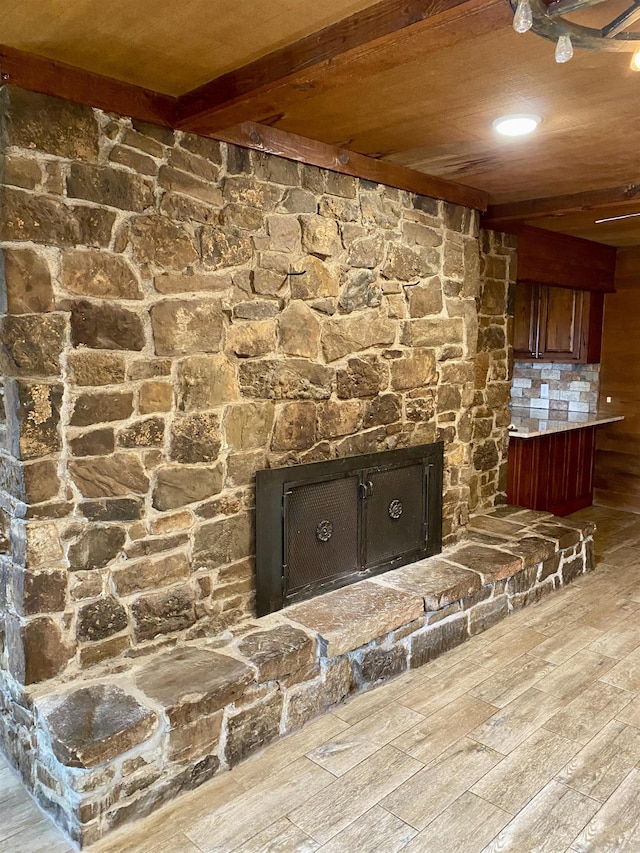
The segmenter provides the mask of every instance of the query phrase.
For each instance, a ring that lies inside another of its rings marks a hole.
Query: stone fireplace
[[[315,463],[258,471],[256,477],[256,608],[258,616],[266,615],[284,606],[361,580],[437,553],[442,549],[442,442],[432,444]]]
[[[400,190],[5,86],[1,95],[3,174],[0,232],[3,266],[2,360],[4,405],[0,457],[0,514],[3,550],[0,560],[0,743],[46,807],[67,816],[70,834],[86,840],[104,831],[107,799],[99,806],[99,827],[85,832],[57,783],[46,783],[56,762],[33,751],[41,696],[63,692],[82,680],[107,679],[181,643],[230,640],[255,627],[255,472],[443,443],[442,541],[456,543],[470,516],[505,500],[509,409],[508,291],[515,274],[514,248],[508,236],[478,231],[478,212]],[[184,745],[169,758],[191,782],[217,771],[222,757],[195,772],[192,752]],[[81,707],[109,693],[94,687],[78,701]],[[164,714],[157,703],[153,715],[140,714],[144,730]],[[250,702],[268,704],[273,698],[256,690]],[[243,663],[241,685],[253,683]],[[304,723],[303,712],[282,729]]]

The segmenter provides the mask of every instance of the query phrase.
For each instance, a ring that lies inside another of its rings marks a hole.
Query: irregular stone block
[[[503,595],[494,599],[478,604],[471,608],[469,615],[469,629],[470,637],[480,633],[500,621],[508,615],[508,606],[507,597]]]
[[[393,360],[390,366],[391,372],[391,389],[396,390],[405,390],[423,387],[436,381],[436,370],[435,355],[431,352],[417,352],[408,357]]]
[[[187,725],[171,730],[169,734],[169,760],[183,762],[204,757],[215,753],[222,731],[223,711],[219,711],[213,714],[202,717]]]
[[[418,595],[387,589],[369,581],[363,581],[343,589],[328,593],[312,601],[288,607],[287,618],[316,632],[320,637],[323,657],[335,657],[360,646],[424,615],[424,600]]]
[[[33,149],[55,156],[73,160],[96,161],[98,154],[98,125],[92,109],[69,101],[11,86],[8,90],[10,99],[6,107],[8,144],[25,149]]]
[[[180,362],[178,368],[178,408],[184,411],[213,408],[236,399],[238,395],[238,389],[235,369],[223,354],[207,356],[201,355],[187,358]]]
[[[441,314],[443,304],[441,281],[437,278],[427,283],[418,285],[409,289],[409,314],[411,318],[418,318]]]
[[[317,405],[317,435],[318,439],[333,438],[354,434],[359,428],[362,418],[362,407],[358,401],[329,401]]]
[[[300,220],[302,231],[302,241],[303,249],[310,254],[325,258],[339,252],[341,247],[338,232],[337,222],[318,215],[301,215]]]
[[[253,246],[250,236],[235,229],[225,228],[219,228],[215,226],[207,225],[202,230],[202,264],[212,269],[221,269],[225,267],[235,267],[249,262],[253,255]]]
[[[301,450],[309,448],[315,443],[316,425],[316,404],[310,401],[288,403],[279,407],[270,448],[276,450]]]
[[[521,538],[519,537],[508,545],[508,550],[523,558],[523,564],[524,568],[537,565],[551,558],[555,552],[555,546],[553,542],[539,537],[529,536],[525,536]]]
[[[157,416],[135,422],[125,429],[118,432],[118,442],[119,446],[127,448],[146,447],[162,447],[164,443],[165,421]]]
[[[64,641],[58,624],[51,617],[37,617],[21,625],[18,620],[8,616],[5,621],[6,631],[6,645],[9,671],[18,682],[25,685],[41,682],[55,676],[63,670],[75,652],[75,648]]]
[[[173,399],[173,387],[169,382],[155,381],[149,381],[142,384],[140,388],[138,406],[140,414],[149,414],[155,412],[166,412],[171,410]]]
[[[270,630],[254,632],[243,637],[238,644],[238,650],[257,670],[257,682],[267,682],[290,677],[302,670],[306,671],[315,659],[315,643],[307,634],[289,625],[280,625]]]
[[[133,521],[141,518],[144,510],[144,504],[141,498],[118,498],[87,501],[81,501],[79,505],[80,512],[90,521]]]
[[[401,420],[402,414],[402,399],[398,395],[392,394],[379,394],[371,401],[367,403],[363,420],[363,426],[365,429],[384,424],[389,424]]]
[[[451,344],[464,344],[464,321],[460,318],[440,318],[434,319],[426,318],[406,321],[402,335],[402,343],[409,346],[418,347],[436,347]]]
[[[382,317],[376,312],[367,312],[354,317],[331,318],[325,321],[322,332],[322,347],[326,360],[330,362],[368,348],[388,345],[394,343],[396,334],[396,325],[392,320]]]
[[[193,562],[196,569],[205,567],[213,568],[245,558],[254,553],[254,540],[255,536],[253,514],[247,512],[214,521],[202,525],[195,535],[193,550]]]
[[[257,321],[270,319],[278,316],[281,310],[280,301],[260,299],[254,299],[248,302],[240,302],[235,304],[233,308],[233,318]]]
[[[162,269],[181,270],[198,260],[198,253],[193,235],[187,228],[174,223],[167,217],[155,214],[146,216],[140,216],[133,219],[130,225],[130,238],[135,259],[139,264],[152,264]]]
[[[105,567],[121,553],[127,535],[122,528],[115,525],[97,526],[92,525],[83,530],[79,536],[69,549],[68,556],[70,569],[74,571],[98,569]]]
[[[75,438],[69,440],[71,451],[74,456],[99,456],[111,454],[115,447],[115,439],[113,429],[96,429]]]
[[[6,291],[7,295],[7,309],[9,314],[41,313],[52,311],[54,307],[53,289],[48,265],[45,259],[31,250],[27,249],[4,248],[4,254]]]
[[[320,258],[310,255],[305,258],[304,263],[305,274],[293,277],[290,282],[292,299],[320,299],[328,297],[337,297],[339,292],[339,278],[337,270],[324,263]]]
[[[483,585],[494,581],[503,579],[515,574],[523,567],[522,559],[504,551],[479,545],[463,545],[453,549],[447,553],[447,559],[473,571],[477,572],[481,577]]]
[[[348,262],[351,267],[364,268],[372,269],[380,264],[383,258],[384,250],[384,239],[380,234],[375,234],[370,236],[355,240],[349,247],[348,256]]]
[[[228,763],[232,767],[259,747],[265,745],[279,737],[283,704],[284,700],[282,694],[278,692],[267,700],[229,717],[227,725],[227,736],[225,748],[225,757]]]
[[[128,625],[128,618],[124,608],[114,596],[110,595],[82,607],[78,612],[77,635],[79,640],[101,640],[126,629]]]
[[[158,593],[141,596],[130,606],[134,619],[134,635],[137,641],[149,640],[160,634],[166,634],[187,628],[194,624],[197,618],[195,610],[195,592],[187,585],[172,588],[165,592]]]
[[[66,604],[67,580],[67,574],[65,570],[35,571],[15,570],[13,574],[13,600],[18,615],[27,616],[43,613],[52,613],[64,611]]]
[[[35,504],[52,499],[59,494],[60,482],[57,471],[57,462],[53,460],[41,460],[35,462],[25,463],[23,467],[24,489],[22,498],[26,503]]]
[[[88,251],[63,251],[62,258],[61,285],[65,290],[77,294],[102,298],[129,299],[143,299],[143,292],[132,268],[123,256],[108,253],[110,252]]]
[[[123,420],[129,418],[133,412],[133,393],[104,392],[102,393],[83,393],[76,399],[70,422],[71,426],[85,426],[103,422]]]
[[[154,193],[149,183],[139,176],[125,170],[112,168],[105,166],[96,166],[79,163],[71,163],[66,181],[67,195],[71,198],[78,198],[121,209],[140,213],[153,206],[155,201]]]
[[[534,534],[550,538],[555,541],[559,550],[564,550],[578,544],[581,540],[581,534],[579,530],[564,526],[560,521],[551,520],[537,524],[531,529]]]
[[[32,194],[16,189],[4,188],[3,218],[0,222],[0,238],[4,240],[52,245],[63,248],[84,245],[92,247],[107,247],[111,240],[111,235],[116,216],[114,212],[99,208],[82,206],[74,207],[45,196]]]
[[[170,166],[161,166],[158,181],[160,187],[195,198],[207,204],[219,208],[223,200],[221,189],[212,183],[212,179],[202,180],[188,171]],[[175,149],[171,153],[171,162],[179,162],[180,155]],[[218,171],[211,167],[213,173]],[[180,166],[187,166],[186,162]]]
[[[342,287],[338,305],[347,313],[360,309],[378,307],[382,300],[382,290],[375,274],[367,269],[351,270],[347,275],[345,283]]]
[[[174,300],[161,302],[152,307],[151,314],[155,351],[157,355],[186,355],[196,352],[217,352],[221,349],[223,326],[223,314],[220,300],[215,299],[209,300]]]
[[[223,708],[241,697],[246,687],[254,678],[254,671],[245,664],[229,656],[204,648],[196,648],[192,646],[169,651],[156,657],[143,666],[136,678],[137,687],[149,697],[164,707],[171,726],[177,728],[194,722]]]
[[[81,494],[86,498],[111,497],[133,493],[145,494],[149,487],[149,481],[143,469],[138,456],[132,453],[116,453],[108,457],[92,457],[70,460],[69,465],[69,472]]]
[[[241,358],[250,357],[256,357],[273,353],[276,347],[276,330],[275,321],[272,319],[247,323],[234,323],[226,330],[225,350]]]
[[[431,557],[385,573],[376,579],[376,583],[421,596],[427,611],[436,611],[481,589],[482,583],[478,574],[458,567],[440,558]]]
[[[269,444],[274,418],[275,408],[273,402],[265,403],[242,403],[230,406],[226,410],[224,421],[224,426],[226,441],[229,447],[235,450],[248,450],[256,448],[263,448]]]
[[[303,301],[292,301],[281,314],[278,325],[278,338],[281,351],[289,355],[317,358],[320,335],[320,324],[314,313]]]
[[[117,352],[104,352],[79,350],[68,353],[67,362],[71,372],[72,381],[78,386],[99,386],[123,383],[125,378],[125,363],[123,355]]]
[[[584,570],[584,559],[580,556],[563,563],[561,571],[562,575],[563,583],[566,584],[583,574]]]
[[[482,514],[480,515],[472,516],[469,520],[467,528],[472,531],[481,531],[490,533],[500,537],[512,539],[517,538],[527,526],[525,523],[519,522],[517,518],[511,517],[507,519],[503,519],[497,518],[490,514],[486,515]]]
[[[374,685],[378,682],[384,681],[394,677],[407,669],[407,662],[408,652],[403,646],[397,646],[391,649],[373,648],[365,651],[360,661],[356,659],[353,663],[354,681],[360,684]]]
[[[84,299],[73,303],[71,309],[71,332],[73,346],[85,346],[97,349],[107,349],[140,351],[144,348],[145,342],[144,328],[140,317],[129,310],[112,305],[91,303]]]
[[[355,397],[370,397],[376,395],[385,388],[388,380],[387,368],[374,357],[364,357],[362,358],[352,358],[348,360],[346,368],[338,369],[336,376],[337,380],[337,396],[341,399],[349,399]]]
[[[479,471],[487,471],[491,470],[497,466],[499,462],[499,456],[496,442],[492,440],[488,440],[479,445],[474,449],[473,456],[473,460],[474,468]]]
[[[219,493],[223,486],[222,468],[218,465],[213,468],[191,467],[181,466],[160,468],[157,473],[156,485],[153,492],[153,507],[161,511],[165,511],[203,500]]]
[[[239,374],[240,387],[246,396],[270,399],[328,399],[331,395],[334,373],[330,368],[302,359],[289,358],[281,360],[266,359],[240,363]]]
[[[411,639],[411,652],[410,665],[413,670],[435,659],[445,652],[463,643],[469,637],[467,615],[465,614],[437,624],[420,633],[414,635]]]
[[[11,452],[16,456],[23,459],[30,459],[58,452],[61,447],[61,439],[58,427],[62,402],[62,385],[38,383],[18,379],[5,381],[5,404],[7,412],[8,434],[13,438]]]
[[[165,556],[158,559],[133,562],[127,562],[123,568],[118,569],[113,572],[113,582],[118,595],[127,595],[136,592],[170,585],[178,581],[188,579],[191,574],[191,568],[185,553],[178,553]]]
[[[113,759],[147,740],[157,727],[157,715],[119,687],[111,684],[95,684],[74,691],[64,696],[55,696],[40,700],[39,706],[49,732],[52,749],[57,759],[65,766],[88,769]]]
[[[295,686],[287,692],[288,699],[285,724],[285,730],[289,732],[300,727],[323,711],[343,701],[350,694],[352,685],[350,660],[345,656],[328,662],[320,679]]]

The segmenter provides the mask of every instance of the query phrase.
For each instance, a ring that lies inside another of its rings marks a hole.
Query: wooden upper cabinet
[[[600,351],[604,294],[597,292],[590,292],[518,282],[515,290],[514,313],[514,359],[527,361],[536,360],[565,363],[575,362],[592,363],[600,361]]]
[[[580,361],[581,356],[584,332],[582,321],[584,304],[584,292],[564,288],[542,287],[540,298],[540,331],[538,351],[538,358],[565,361]]]

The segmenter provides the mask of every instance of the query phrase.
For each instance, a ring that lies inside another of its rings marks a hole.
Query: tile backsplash
[[[511,406],[539,408],[563,411],[584,412],[596,412],[598,403],[599,380],[600,364],[571,364],[536,362],[514,362],[513,379],[511,391]]]

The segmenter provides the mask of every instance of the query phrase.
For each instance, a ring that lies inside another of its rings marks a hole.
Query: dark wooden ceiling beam
[[[555,217],[587,211],[596,211],[602,208],[622,208],[634,206],[640,209],[640,184],[629,184],[627,185],[560,196],[534,199],[518,202],[495,205],[490,205],[482,221],[483,227],[496,228],[519,222],[528,222],[547,217]]]
[[[251,120],[263,122],[281,117],[288,105],[344,84],[348,80],[423,58],[430,52],[492,30],[508,21],[511,15],[504,0],[383,0],[381,2],[195,89],[179,97],[178,126],[199,133],[215,132]]]
[[[95,107],[164,126],[173,126],[178,99],[141,87],[120,81],[10,47],[0,45],[0,75],[3,84],[10,84],[32,91],[63,98],[73,102]]]
[[[349,150],[309,139],[268,126],[248,122],[222,132],[210,135],[219,140],[349,175],[447,201],[478,210],[486,210],[489,196],[482,191],[432,176],[401,166],[356,153]]]

